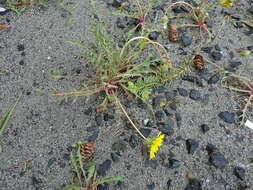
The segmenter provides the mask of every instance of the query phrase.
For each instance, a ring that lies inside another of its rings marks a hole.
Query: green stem
[[[137,127],[133,122],[126,111],[123,106],[118,99],[114,93],[113,94],[116,101],[116,103],[120,108],[127,118],[133,127],[140,136],[145,140],[146,140],[146,138]]]

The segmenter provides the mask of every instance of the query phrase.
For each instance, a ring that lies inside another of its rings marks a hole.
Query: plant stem
[[[116,103],[120,108],[127,118],[133,127],[140,136],[145,140],[146,138],[137,127],[133,122],[126,111],[123,106],[118,99],[114,93],[113,94],[116,101]]]

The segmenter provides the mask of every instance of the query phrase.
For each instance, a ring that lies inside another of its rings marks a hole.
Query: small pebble
[[[194,179],[189,179],[189,181],[185,189],[183,190],[202,190],[201,183],[198,179],[192,178]]]
[[[112,161],[109,159],[106,160],[102,163],[99,165],[98,166],[97,172],[99,176],[106,176],[106,172],[111,168]]]
[[[234,168],[234,175],[238,178],[243,181],[245,178],[245,169],[241,167],[237,166]]]
[[[127,144],[122,140],[118,140],[117,142],[113,143],[112,148],[113,151],[118,152],[124,152],[127,148]]]
[[[164,117],[164,112],[161,110],[159,110],[155,112],[156,119],[159,121],[163,119],[162,118]]]
[[[201,97],[200,92],[194,89],[193,88],[190,92],[190,93],[189,97],[194,100],[200,100]]]
[[[213,51],[211,54],[212,58],[216,61],[220,61],[221,60],[223,55],[222,54],[221,52],[217,51]]]
[[[211,76],[208,81],[208,84],[216,84],[220,79],[220,78],[218,74],[214,74],[216,75]]]
[[[151,129],[143,128],[140,129],[140,130],[142,134],[146,137],[148,137],[151,133]]]
[[[17,46],[17,50],[20,51],[24,51],[25,49],[24,45],[22,44],[18,44]]]
[[[212,50],[213,47],[202,47],[201,50],[206,53],[210,54]]]
[[[95,116],[95,120],[97,125],[100,126],[103,124],[103,118],[101,114]]]
[[[112,151],[111,156],[112,161],[116,163],[119,162],[120,158],[120,154],[116,152],[117,153],[113,152]]]
[[[179,95],[184,96],[184,97],[188,96],[188,91],[186,89],[182,88],[178,88],[177,90],[178,90]]]
[[[193,154],[197,149],[199,145],[199,142],[197,140],[191,139],[187,139],[186,142],[186,148],[188,152],[188,154]]]
[[[170,108],[175,111],[177,110],[177,105],[173,103],[169,105]]]
[[[159,123],[158,122],[158,127],[160,131],[169,136],[172,136],[174,133],[174,121],[171,119],[169,119],[163,122]]]
[[[150,33],[148,37],[149,37],[150,40],[156,41],[158,39],[159,33],[156,31],[154,31]]]
[[[216,151],[212,153],[211,153],[209,158],[209,162],[214,166],[217,168],[222,169],[223,169],[227,166],[228,162],[222,153],[221,153],[217,151]]]
[[[147,186],[147,190],[154,190],[155,188],[155,183],[154,182],[148,185]]]
[[[223,121],[230,124],[235,123],[235,114],[233,113],[227,112],[229,111],[223,111],[225,112],[220,112],[218,115]]]
[[[218,150],[219,149],[215,148],[217,147],[212,144],[207,144],[206,148],[206,152],[207,151],[209,155]]]
[[[179,160],[173,159],[169,159],[168,168],[173,169],[177,168],[181,166],[181,162]]]
[[[137,139],[136,135],[132,134],[134,135],[131,135],[128,142],[129,142],[130,147],[134,149],[136,146],[137,148],[138,142],[138,137]]]
[[[204,124],[203,124],[200,126],[201,130],[204,134],[209,131],[209,129],[208,125]]]
[[[187,34],[188,33],[183,33],[181,37],[181,41],[183,46],[186,47],[191,45],[192,41],[192,37]]]
[[[172,180],[170,179],[169,178],[166,184],[167,186],[167,190],[169,190],[171,186]]]

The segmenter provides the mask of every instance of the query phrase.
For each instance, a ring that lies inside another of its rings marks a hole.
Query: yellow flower
[[[219,4],[225,7],[232,7],[233,5],[233,0],[220,0]]]
[[[156,136],[158,137],[153,138],[149,138],[145,139],[145,140],[144,144],[148,147],[149,151],[149,155],[150,159],[154,159],[156,155],[156,154],[160,148],[160,146],[161,146],[163,142],[164,136],[164,135],[160,133]]]

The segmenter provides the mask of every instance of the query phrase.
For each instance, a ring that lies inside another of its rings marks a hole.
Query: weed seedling
[[[240,116],[240,125],[238,126],[242,126],[246,121],[248,107],[252,105],[253,101],[253,84],[251,80],[245,77],[233,74],[223,78],[222,82],[222,86],[229,89],[243,94],[244,98],[246,95],[246,102],[243,109],[242,108],[242,113]]]
[[[190,8],[188,15],[189,14],[188,18],[189,17],[192,21],[193,19],[193,24],[185,24],[178,26],[181,27],[192,27],[199,28],[201,37],[203,39],[202,31],[203,31],[207,32],[208,36],[208,38],[207,42],[209,42],[212,40],[213,36],[209,29],[208,28],[206,23],[209,18],[208,14],[208,10],[214,5],[210,5],[207,0],[202,0],[199,6],[195,7],[188,3],[184,1],[179,1],[172,4],[168,7],[166,8],[165,13],[166,15],[170,10],[170,9],[176,6],[185,6],[189,8]],[[173,17],[171,18],[177,18],[177,16]]]
[[[119,177],[107,177],[109,176],[99,178],[98,180],[97,176],[96,167],[95,163],[91,161],[87,162],[85,161],[86,159],[85,155],[81,151],[83,144],[82,142],[79,142],[74,145],[77,151],[75,153],[71,153],[70,158],[70,162],[73,169],[75,173],[75,176],[72,183],[66,187],[61,189],[62,190],[97,190],[97,187],[106,183],[110,183],[114,182],[123,181],[123,178]]]
[[[150,0],[144,1],[134,0],[130,0],[130,1],[122,3],[120,7],[116,10],[119,10],[115,13],[118,15],[127,17],[132,19],[136,21],[135,26],[130,32],[133,31],[139,30],[143,31],[146,30],[147,17],[153,7],[157,1],[158,0]]]

